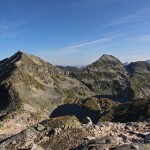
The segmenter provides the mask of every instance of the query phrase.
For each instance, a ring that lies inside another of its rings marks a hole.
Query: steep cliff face
[[[150,64],[145,61],[140,61],[138,62],[130,63],[127,67],[127,71],[129,72],[130,78],[131,88],[133,89],[134,93],[134,98],[137,99],[142,98],[146,99],[150,98],[150,83],[149,85],[150,81]]]
[[[128,77],[126,69],[125,69],[123,64],[116,58],[110,55],[103,55],[102,57],[95,62],[85,68],[84,70],[73,74],[73,76],[86,85],[98,95],[105,96],[115,96],[122,97],[121,99],[123,100],[129,98],[127,97],[132,97],[132,91],[130,88],[130,84],[128,81]]]
[[[1,117],[5,116],[5,118],[9,117],[8,121],[14,121],[13,127],[14,125],[19,124],[19,120],[23,121],[25,122],[20,122],[20,126],[22,123],[22,128],[25,124],[27,127],[30,123],[32,124],[36,121],[42,120],[49,117],[50,113],[59,105],[63,104],[65,98],[71,98],[72,102],[77,98],[87,97],[93,94],[88,88],[77,80],[69,77],[65,76],[63,71],[49,63],[44,62],[43,60],[39,58],[19,51],[11,57],[0,62],[0,111]],[[3,125],[7,124],[11,124],[6,121]],[[17,120],[18,123],[14,122]],[[29,119],[31,121],[26,121]]]

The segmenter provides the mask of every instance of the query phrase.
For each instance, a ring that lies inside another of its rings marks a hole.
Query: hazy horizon
[[[1,60],[14,54],[17,50],[21,50],[25,52],[39,57],[55,65],[72,66],[87,65],[99,59],[103,54],[107,54],[115,56],[122,62],[130,62],[150,60],[150,1],[148,0],[96,0],[50,0],[52,1],[46,0],[6,0],[0,3],[0,12],[2,15],[0,18],[0,53],[1,51],[0,60]]]
[[[36,57],[38,57],[44,60],[45,61],[50,63],[56,66],[67,66],[65,67],[69,66],[76,67],[81,68],[79,67],[84,67],[91,64],[92,63],[96,61],[104,55],[110,55],[108,54],[102,54],[99,58],[93,61],[88,64],[79,64],[75,65],[77,64],[73,65],[69,65],[71,64],[66,65],[60,64],[54,64],[49,61],[48,61],[43,58],[39,56]],[[2,59],[0,59],[0,62],[2,60],[10,57],[19,51],[23,52],[23,53],[36,56],[37,55],[35,55],[30,53],[26,53],[26,52],[22,50],[19,50],[17,51],[13,54],[10,56],[8,56]],[[137,62],[135,61],[127,62],[129,61],[122,62],[119,58],[115,57],[118,59],[124,64],[133,62]],[[150,59],[148,60],[136,60],[139,61],[150,61]],[[112,55],[112,56],[116,57],[113,55]]]

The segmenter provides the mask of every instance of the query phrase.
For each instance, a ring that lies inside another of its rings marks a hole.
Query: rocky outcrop
[[[2,141],[0,143],[0,149],[14,150],[21,149],[35,149],[39,148],[44,149],[69,149],[67,148],[72,146],[71,145],[75,144],[76,146],[79,141],[79,139],[82,139],[85,135],[86,137],[86,133],[79,122],[76,117],[72,116],[67,116],[65,117],[59,117],[54,119],[46,120],[25,130],[18,134]],[[39,126],[41,126],[40,129],[39,131]]]
[[[135,122],[125,123],[117,123],[105,122],[107,123],[98,122],[97,124],[87,123],[82,124],[78,121],[76,117],[72,116],[66,116],[64,117],[60,117],[43,121],[42,122],[27,129],[16,135],[9,138],[5,139],[0,142],[0,149],[14,150],[19,149],[47,149],[56,150],[54,149],[63,150],[67,150],[71,149],[75,150],[84,149],[106,149],[110,150],[115,149],[122,150],[126,146],[129,150],[134,148],[148,148],[150,145],[149,135],[150,133],[150,123],[147,121],[139,122],[133,123]]]
[[[120,104],[119,102],[116,102],[110,99],[106,98],[100,98],[93,96],[94,97],[89,97],[80,101],[79,102],[79,106],[85,108],[87,108],[91,110],[96,110],[100,112],[101,113],[105,111],[109,110],[116,106]]]

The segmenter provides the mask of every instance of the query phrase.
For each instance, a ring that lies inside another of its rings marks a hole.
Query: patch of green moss
[[[47,149],[47,147],[51,149],[52,150],[67,150],[72,149],[72,150],[76,148],[77,146],[82,144],[84,142],[84,138],[88,136],[88,134],[85,130],[81,129],[70,129],[62,133],[61,134],[49,139],[48,141],[44,142],[43,142],[39,145],[45,149]]]
[[[46,149],[48,147],[53,150],[58,149],[72,149],[83,142],[84,139],[88,134],[85,129],[83,129],[80,123],[76,117],[74,116],[65,116],[61,117],[53,118],[45,122],[44,120],[42,124],[45,126],[47,126],[51,129],[56,128],[61,128],[62,130],[61,134],[59,134],[53,137],[54,138],[49,138],[49,140],[48,141],[44,141],[40,143],[41,146]]]
[[[82,107],[88,108],[92,110],[99,110],[101,112],[112,109],[114,107],[118,105],[119,104],[118,102],[114,102],[114,101],[107,98],[99,98],[99,99],[95,97],[90,97],[86,99],[79,102],[79,105]]]
[[[36,88],[42,90],[44,90],[44,86],[40,83],[34,79],[34,77],[26,73],[20,71],[16,72],[18,73],[18,76],[20,80],[21,81],[26,85],[24,86],[28,86],[32,85]]]
[[[74,98],[68,97],[64,99],[64,103],[66,104],[70,104],[74,103]]]
[[[81,128],[82,127],[79,121],[78,120],[75,116],[61,116],[63,117],[58,117],[50,119],[50,124],[49,124],[51,128],[59,128],[68,129],[77,128]]]
[[[58,85],[59,83],[59,82],[56,76],[51,76],[52,80],[53,78],[54,84]]]

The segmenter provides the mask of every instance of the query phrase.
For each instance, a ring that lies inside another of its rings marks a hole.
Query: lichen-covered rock
[[[91,97],[90,97],[88,98],[87,98],[83,100],[79,101],[79,106],[82,107],[87,108],[91,110],[97,110],[101,112],[101,113],[103,112],[111,109],[121,103],[117,102],[116,102],[110,99],[106,98]]]
[[[37,126],[37,130],[40,131],[44,130],[45,128],[42,124],[38,124]]]
[[[68,150],[73,149],[71,150],[86,149],[109,149],[107,150],[116,149],[125,150],[125,144],[127,149],[127,150],[138,148],[141,150],[145,148],[146,150],[150,147],[148,142],[144,144],[145,139],[149,137],[150,130],[149,129],[150,124],[146,121],[138,122],[123,123],[101,122],[88,126],[84,124],[81,124],[75,116],[65,116],[63,117],[59,117],[42,121],[38,124],[31,127],[14,136],[4,139],[0,143],[0,149],[5,150],[31,149],[37,149],[41,150],[45,149],[54,150]],[[42,126],[42,130],[38,130],[37,126]]]
[[[91,125],[93,125],[93,123],[91,119],[89,118],[91,117],[85,117],[87,118],[83,119],[82,123],[90,126]]]
[[[85,130],[81,125],[77,118],[73,116],[63,116],[65,117],[60,117],[47,120],[44,121],[39,124],[33,126],[27,129],[16,135],[4,140],[0,142],[0,149],[8,150],[27,149],[37,149],[35,148],[44,149],[65,149],[63,150],[68,149],[75,146],[76,145],[80,144],[84,139],[84,138],[87,134]],[[40,130],[36,127],[41,126],[43,130]]]

